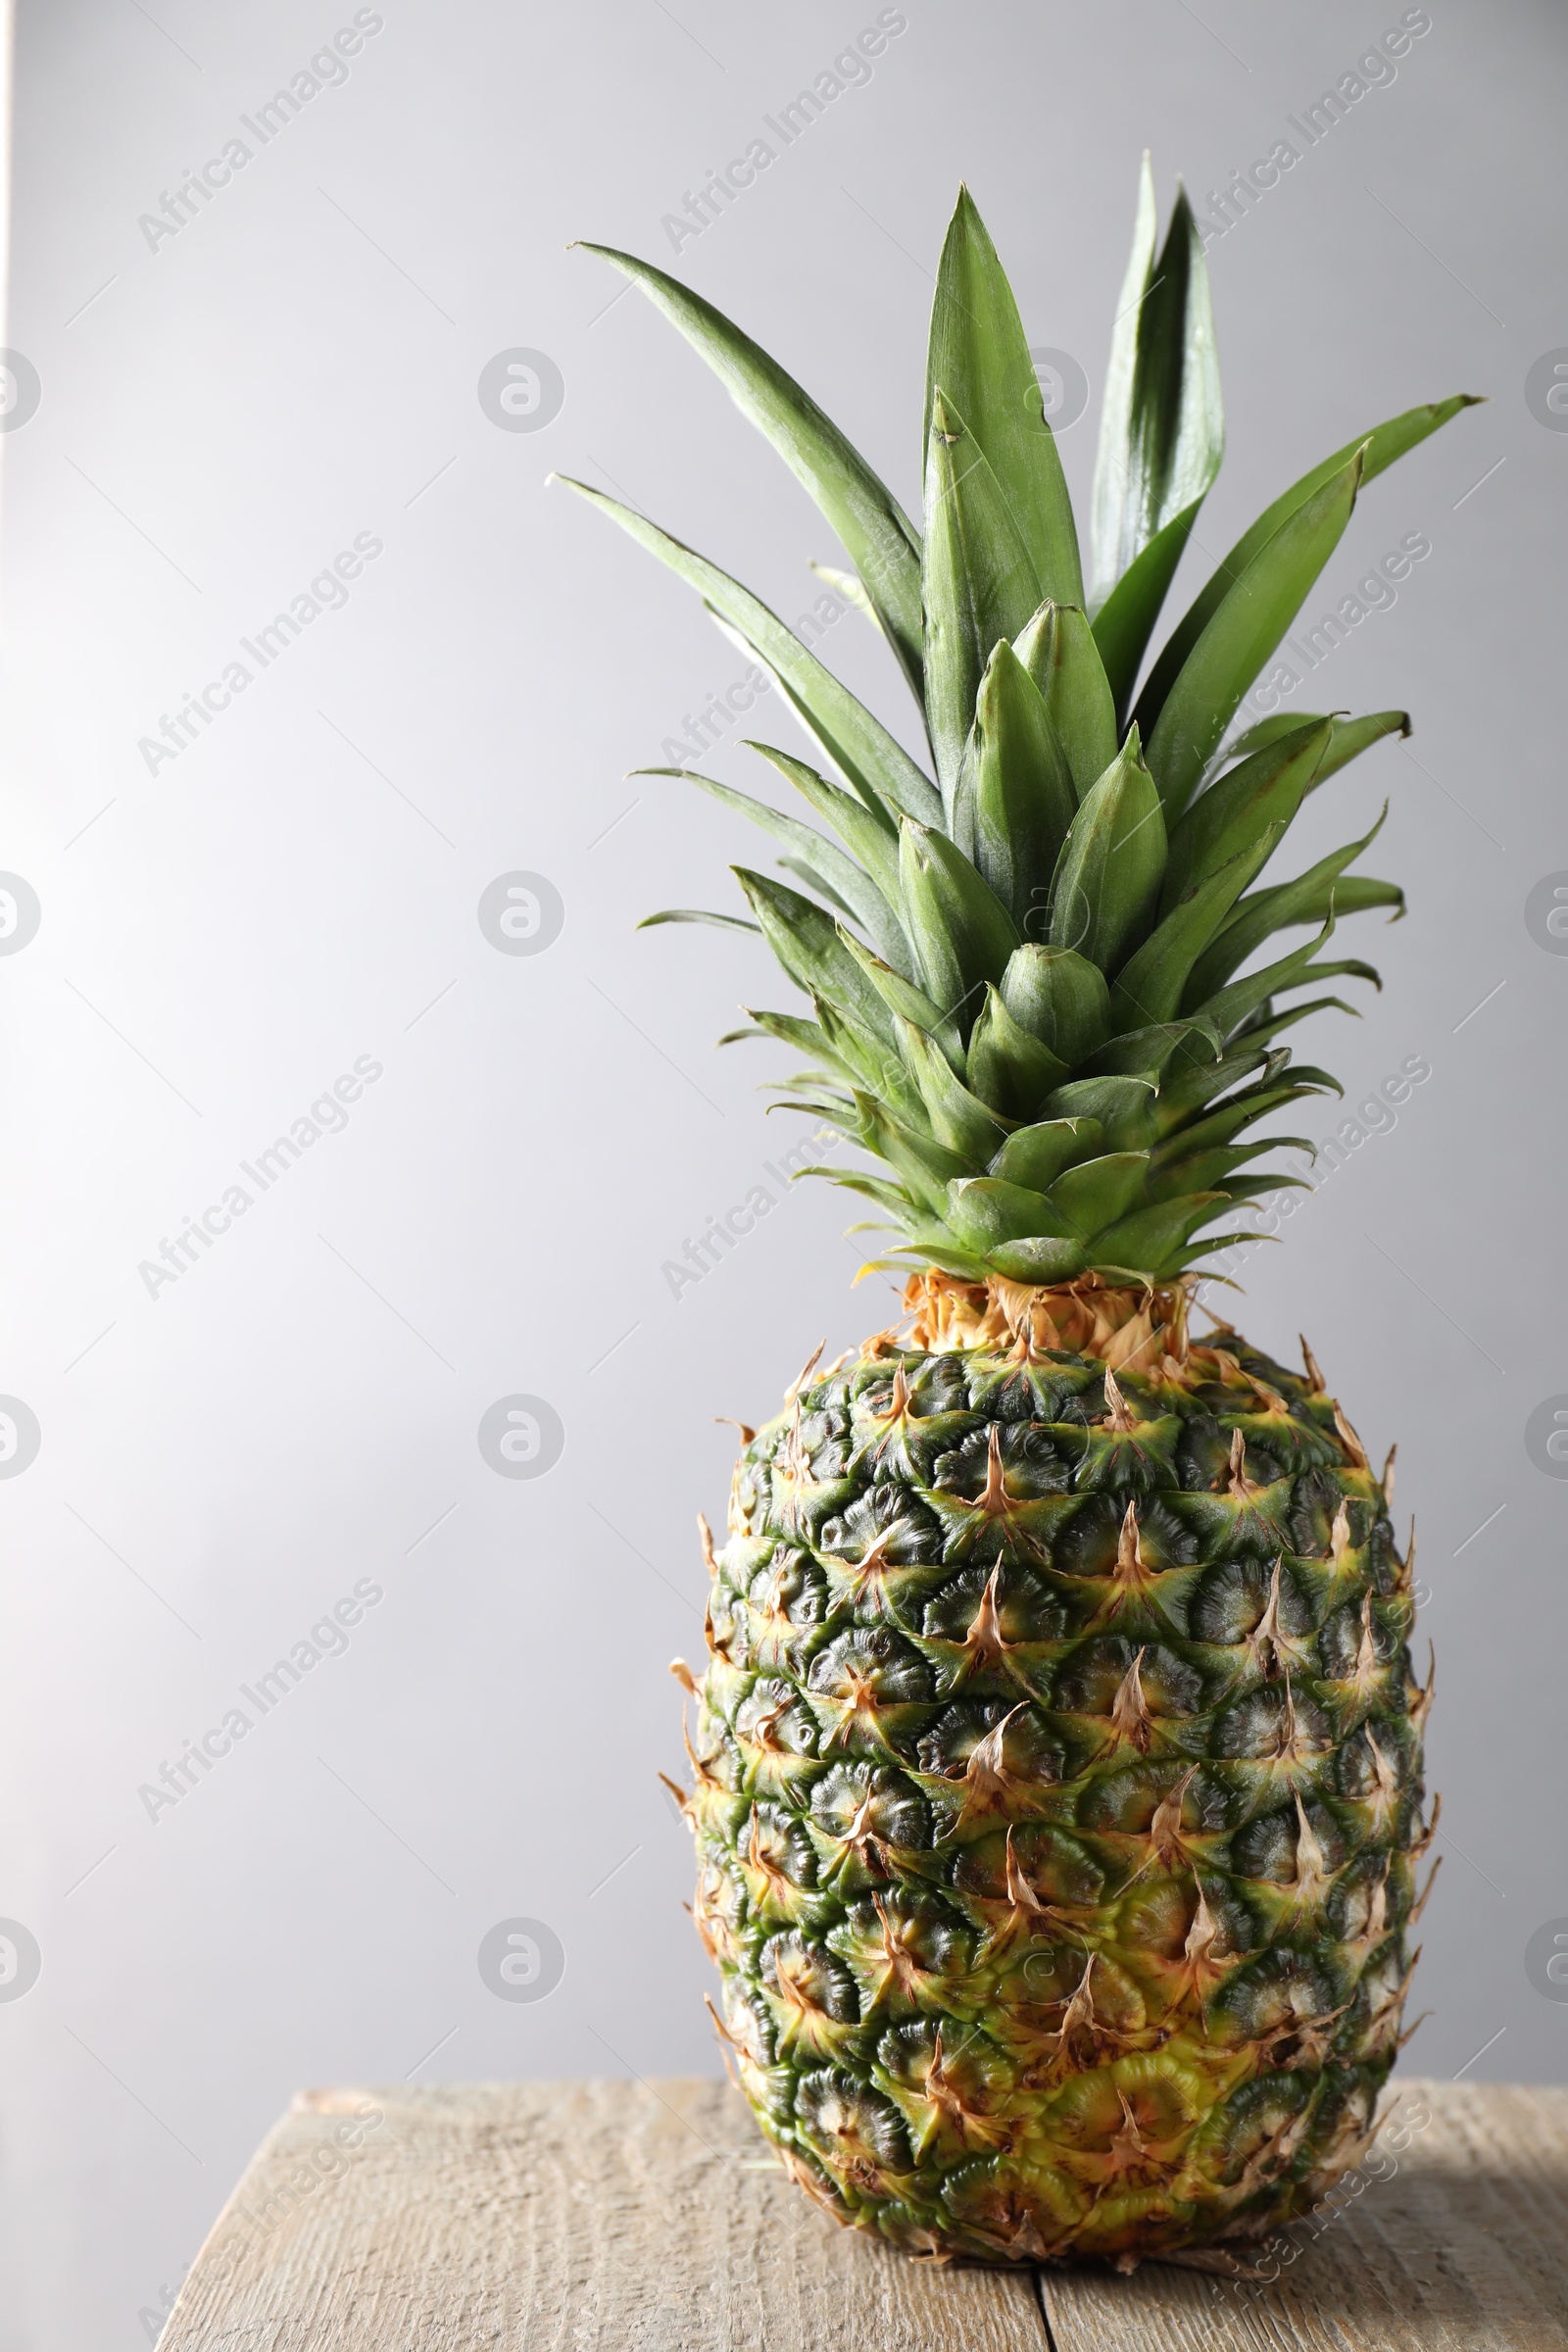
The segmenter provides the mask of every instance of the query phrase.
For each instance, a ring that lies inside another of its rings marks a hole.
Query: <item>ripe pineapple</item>
[[[1224,740],[1372,477],[1467,403],[1412,408],[1336,452],[1282,496],[1224,558],[1138,686],[1153,622],[1222,452],[1221,409],[1202,244],[1181,194],[1160,252],[1148,161],[1107,370],[1086,599],[1073,516],[1013,298],[973,202],[961,191],[940,263],[927,378],[923,534],[808,395],[720,313],[652,267],[609,252],[700,351],[815,497],[856,565],[842,586],[879,624],[921,708],[931,774],[746,589],[614,500],[573,484],[697,588],[818,748],[820,765],[759,743],[827,833],[695,773],[689,779],[782,842],[797,887],[737,867],[753,917],[811,1014],[759,1010],[741,1035],[784,1040],[812,1065],[780,1091],[881,1163],[877,1173],[813,1170],[872,1200],[906,1283],[906,1319],[825,1371],[808,1364],[766,1428],[745,1432],[722,1551],[702,1529],[712,1581],[702,1680],[686,1810],[699,1844],[697,1925],[723,1977],[722,2032],[760,2123],[797,2180],[834,2215],[916,2252],[999,2262],[1235,2246],[1308,2208],[1363,2149],[1400,2035],[1423,1830],[1421,1734],[1430,1698],[1410,1671],[1410,1561],[1396,1552],[1390,1495],[1304,1347],[1298,1375],[1220,1325],[1206,1341],[1190,1331],[1191,1293],[1234,1207],[1292,1179],[1257,1172],[1265,1114],[1337,1084],[1278,1041],[1361,963],[1321,955],[1343,913],[1403,904],[1396,885],[1347,872],[1378,828],[1290,879],[1259,883],[1302,799],[1406,717],[1282,712]],[[1273,933],[1296,926],[1307,942],[1258,961]]]

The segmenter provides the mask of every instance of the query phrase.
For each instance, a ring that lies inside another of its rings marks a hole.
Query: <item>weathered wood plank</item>
[[[1035,2282],[1029,2275],[935,2270],[832,2226],[775,2169],[737,2096],[725,2084],[688,2082],[492,2085],[304,2094],[258,2154],[200,2255],[162,2340],[167,2352],[1049,2352]],[[1404,2082],[1369,2172],[1341,2211],[1296,2232],[1272,2283],[1238,2282],[1152,2262],[1126,2278],[1102,2270],[1049,2271],[1039,2284],[1057,2352],[1568,2352],[1568,2091]]]
[[[722,2082],[683,2082],[650,2085],[593,2082],[305,2093],[260,2150],[198,2258],[162,2338],[162,2352],[1049,2352],[1031,2275],[937,2271],[840,2229],[816,2211],[772,2163],[738,2095]]]
[[[1259,2285],[1217,2279],[1168,2265],[1148,2264],[1128,2278],[1086,2270],[1046,2274],[1042,2291],[1057,2352],[1568,2352],[1568,2092],[1402,2081],[1359,2192],[1338,2212],[1291,2234],[1301,2250],[1282,2263],[1277,2283]]]

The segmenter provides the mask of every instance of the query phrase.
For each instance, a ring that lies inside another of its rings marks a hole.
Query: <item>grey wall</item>
[[[958,176],[967,175],[1012,271],[1032,339],[1074,355],[1098,390],[1143,144],[1198,197],[1287,137],[1301,159],[1209,252],[1233,447],[1200,532],[1214,553],[1298,470],[1390,411],[1462,387],[1494,395],[1371,489],[1318,600],[1328,609],[1409,532],[1432,550],[1298,699],[1317,707],[1412,706],[1419,732],[1348,774],[1307,828],[1326,845],[1393,801],[1373,865],[1408,882],[1410,920],[1359,927],[1387,993],[1314,1038],[1359,1101],[1410,1056],[1432,1073],[1243,1274],[1247,1328],[1287,1355],[1303,1326],[1377,1457],[1396,1436],[1442,1668],[1431,1758],[1447,1802],[1412,2062],[1427,2071],[1563,2080],[1568,2014],[1531,1986],[1526,1941],[1567,1908],[1560,1771],[1565,1487],[1527,1458],[1526,1418],[1568,1384],[1561,1302],[1562,1017],[1568,965],[1528,933],[1526,894],[1568,862],[1560,721],[1564,437],[1526,406],[1526,370],[1568,339],[1560,225],[1561,21],[1547,7],[1432,5],[1430,31],[1311,149],[1286,125],[1401,15],[1358,0],[1264,11],[1224,0],[906,8],[907,30],[675,262],[661,220],[876,17],[875,6],[592,0],[568,10],[390,0],[349,70],[265,145],[240,125],[354,18],[353,7],[56,0],[23,7],[12,341],[37,368],[42,404],[5,442],[7,796],[0,860],[38,894],[38,934],[0,966],[7,1077],[1,1387],[38,1417],[38,1458],[0,1486],[0,1911],[37,1938],[39,1981],[0,2008],[6,2350],[137,2345],[263,2129],[303,2082],[713,2069],[682,1833],[653,1775],[680,1765],[670,1652],[701,1647],[696,1508],[721,1513],[732,1439],[712,1415],[763,1416],[818,1336],[837,1349],[889,1315],[885,1288],[853,1292],[841,1200],[799,1188],[710,1276],[673,1298],[662,1263],[765,1174],[789,1129],[760,1115],[759,1050],[710,1051],[737,1000],[777,989],[754,942],[631,925],[663,904],[722,904],[742,829],[678,786],[622,780],[742,667],[683,590],[544,475],[556,466],[623,492],[796,614],[828,534],[680,341],[568,238],[606,237],[664,261],[763,336],[912,502],[928,278]],[[366,1579],[379,1593],[347,1636],[181,1799],[151,1816],[138,1792]],[[479,1977],[480,1938],[519,1915],[549,1924],[567,1965],[548,2001],[503,2002]],[[566,1436],[547,1477],[498,1477],[475,1442],[485,1408],[518,1392],[547,1399]],[[475,915],[485,886],[519,868],[550,878],[565,924],[545,954],[499,954]],[[550,356],[565,402],[539,430],[499,430],[476,392],[487,362],[518,347]],[[381,550],[267,669],[237,650],[363,534]],[[238,1172],[361,1058],[380,1073],[266,1194]],[[197,741],[151,769],[137,743],[237,657],[255,674]],[[253,156],[179,233],[150,241],[138,219],[237,133]],[[237,1181],[253,1205],[155,1295],[137,1267]],[[902,726],[900,689],[853,615],[832,633],[830,657]],[[1083,496],[1096,403],[1061,443]]]

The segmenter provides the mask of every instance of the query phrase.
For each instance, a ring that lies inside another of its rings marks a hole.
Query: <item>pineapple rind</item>
[[[914,2251],[991,2263],[1150,2252],[1254,2238],[1310,2208],[1363,2150],[1399,2038],[1421,1830],[1423,1693],[1410,1671],[1412,1604],[1383,1488],[1334,1400],[1233,1335],[1191,1344],[1182,1294],[989,1292],[927,1275],[911,1345],[881,1334],[851,1366],[808,1380],[742,1450],[713,1574],[687,1808],[700,1855],[696,1919],[723,1979],[722,2030],[746,2096],[794,2177],[838,2218]],[[1041,1346],[1079,1329],[1099,1348]]]

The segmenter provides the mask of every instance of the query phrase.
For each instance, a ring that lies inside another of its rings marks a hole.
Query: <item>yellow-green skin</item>
[[[723,2026],[748,2099],[796,2179],[841,2219],[916,2252],[996,2262],[1137,2254],[1257,2237],[1312,2205],[1360,2153],[1399,2037],[1422,1798],[1420,1729],[1428,1701],[1410,1675],[1411,1599],[1381,1485],[1332,1399],[1230,1335],[1107,1374],[1102,1356],[985,1341],[929,1352],[878,1342],[848,1369],[814,1380],[743,1449],[713,1581],[688,1808],[699,1847],[698,1926],[723,1976]]]

